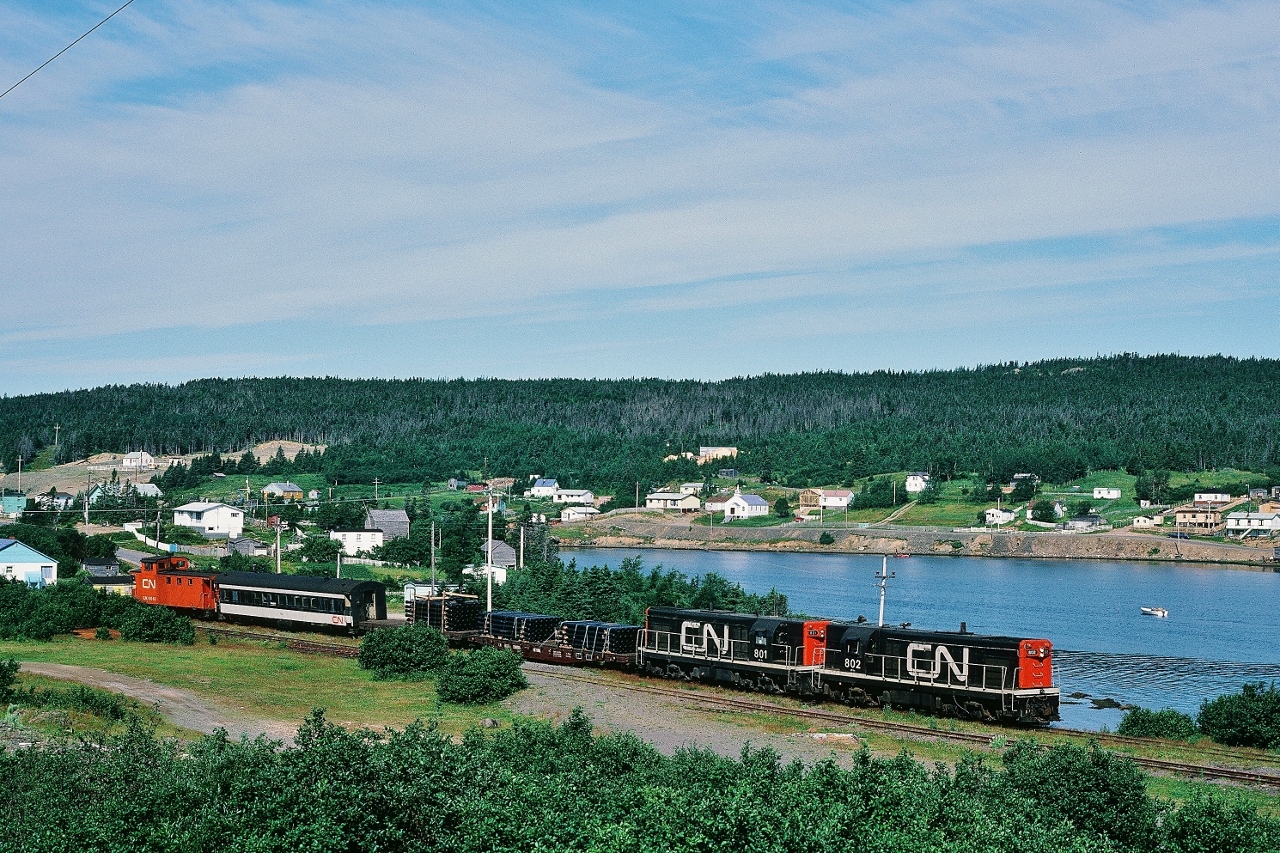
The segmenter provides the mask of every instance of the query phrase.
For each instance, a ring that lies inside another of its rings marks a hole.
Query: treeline
[[[670,479],[700,479],[705,472],[688,460],[664,464],[661,458],[707,445],[735,445],[742,451],[735,461],[717,463],[794,486],[853,482],[872,474],[909,469],[926,470],[944,478],[972,471],[1000,480],[1025,470],[1053,482],[1067,481],[1092,469],[1173,470],[1231,467],[1264,472],[1276,469],[1280,414],[1280,360],[1123,355],[1114,357],[1003,364],[947,371],[770,375],[713,382],[656,380],[480,380],[206,379],[175,386],[139,385],[0,398],[0,457],[8,469],[53,443],[55,424],[62,424],[58,460],[143,448],[155,453],[236,453],[257,442],[279,438],[330,445],[326,452],[274,467],[279,474],[311,470],[347,482],[440,480],[478,468],[524,482],[531,473],[556,476],[564,487],[590,487],[627,497]]]
[[[690,851],[902,851],[1023,851],[1030,853],[1268,851],[1280,844],[1280,822],[1225,794],[1197,794],[1177,804],[1148,796],[1145,777],[1129,760],[1095,748],[1020,742],[1004,753],[1000,769],[970,754],[952,771],[908,758],[876,759],[864,750],[843,767],[833,758],[808,767],[765,749],[744,748],[738,760],[687,748],[667,757],[629,733],[595,736],[580,709],[560,725],[521,721],[489,735],[476,730],[459,740],[417,723],[402,731],[345,731],[314,712],[289,746],[216,736],[188,745],[156,738],[136,724],[120,737],[0,752],[0,822],[6,829],[0,850],[47,851],[84,850],[212,851],[241,850],[287,853],[302,850],[402,853],[421,851]]]
[[[111,630],[119,631],[122,639],[145,642],[159,642],[192,645],[195,635],[191,620],[166,607],[145,604],[131,597],[105,593],[73,577],[43,588],[32,588],[21,582],[0,579],[0,639],[44,640],[82,628],[99,629],[103,638],[109,638]]]
[[[773,616],[788,615],[788,598],[774,589],[764,595],[746,592],[741,586],[715,573],[689,578],[677,571],[663,571],[659,566],[644,572],[641,557],[624,559],[617,570],[604,565],[579,569],[574,560],[565,565],[560,559],[528,564],[524,570],[509,572],[507,582],[494,588],[495,608],[540,613],[568,619],[591,619],[624,624],[644,624],[646,610],[651,606],[672,606],[688,608],[719,609]]]

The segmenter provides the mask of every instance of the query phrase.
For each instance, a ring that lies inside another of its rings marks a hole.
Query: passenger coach
[[[386,587],[379,582],[292,575],[243,572],[225,572],[217,575],[218,608],[223,617],[231,621],[253,621],[283,626],[291,624],[354,631],[367,621],[386,619]]]

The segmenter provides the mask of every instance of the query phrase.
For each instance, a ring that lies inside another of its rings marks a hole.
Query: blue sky
[[[1280,356],[1280,23],[1274,2],[1162,3],[1035,2],[480,4],[138,1],[0,102],[0,394],[232,375],[716,377],[816,369],[912,369],[1124,351]],[[119,4],[0,0],[0,81],[5,89]]]

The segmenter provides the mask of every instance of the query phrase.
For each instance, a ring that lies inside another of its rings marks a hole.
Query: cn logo
[[[947,646],[938,645],[935,650],[931,644],[911,643],[907,649],[907,670],[912,676],[931,680],[936,679],[941,673],[944,659],[955,681],[967,682],[969,666],[969,647],[963,647],[961,661],[958,665]]]
[[[715,645],[715,656],[724,656],[730,648],[729,627],[724,625],[723,637],[716,634],[715,625],[693,621],[684,621],[681,627],[681,650],[687,652],[704,652],[711,655],[711,646]]]
[[[157,583],[154,578],[141,578],[141,587],[144,589],[157,589]]]

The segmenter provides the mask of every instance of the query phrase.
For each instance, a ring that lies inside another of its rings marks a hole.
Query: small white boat
[[[1154,616],[1160,618],[1165,618],[1169,615],[1167,609],[1160,607],[1140,607],[1140,610],[1143,615]]]

